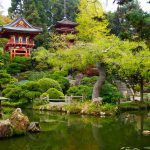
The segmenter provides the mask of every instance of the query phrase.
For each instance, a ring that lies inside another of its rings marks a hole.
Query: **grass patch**
[[[136,110],[140,110],[143,109],[141,110],[146,109],[150,109],[150,102],[148,101],[141,102],[139,101],[133,101],[131,102],[121,103],[118,107],[120,111],[125,111]]]

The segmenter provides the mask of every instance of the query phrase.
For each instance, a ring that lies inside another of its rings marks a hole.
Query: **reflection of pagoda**
[[[15,57],[16,56],[23,56],[27,57],[31,55],[31,51],[35,45],[33,40],[35,36],[42,32],[42,29],[33,26],[26,20],[21,16],[11,23],[7,25],[0,26],[0,37],[5,38],[9,38],[9,40],[4,49],[6,51],[10,53],[10,55],[11,59]]]

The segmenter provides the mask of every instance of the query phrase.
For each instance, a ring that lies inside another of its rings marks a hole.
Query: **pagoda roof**
[[[22,17],[19,17],[15,20],[9,24],[3,25],[0,26],[0,32],[6,32],[4,31],[11,32],[16,32],[31,33],[37,33],[37,34],[41,32],[42,32],[42,28],[32,26],[25,18],[21,16]]]
[[[58,21],[57,22],[56,27],[61,26],[61,25],[64,26],[71,26],[75,27],[79,25],[78,23],[74,22],[71,21],[66,18],[62,19],[64,20]]]

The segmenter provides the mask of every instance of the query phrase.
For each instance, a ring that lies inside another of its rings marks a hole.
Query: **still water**
[[[142,135],[142,130],[150,130],[150,112],[135,113],[124,113],[116,117],[109,117],[103,118],[87,116],[69,115],[57,113],[44,112],[32,111],[24,111],[24,113],[28,115],[31,121],[39,121],[41,126],[42,132],[37,134],[28,134],[24,136],[9,138],[11,139],[5,139],[0,141],[0,150],[126,150],[150,150],[150,136],[146,136]]]

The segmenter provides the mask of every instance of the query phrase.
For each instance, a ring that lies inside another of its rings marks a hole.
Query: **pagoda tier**
[[[10,53],[10,55],[11,59],[15,57],[16,56],[22,56],[29,57],[31,55],[31,51],[35,45],[33,40],[35,36],[36,36],[43,31],[41,30],[43,29],[32,26],[27,20],[26,20],[22,17],[20,17],[11,23],[6,25],[0,26],[0,37],[3,38],[8,38],[9,40],[7,44],[5,46],[4,50]]]
[[[55,26],[57,32],[61,34],[71,34],[69,33],[74,34],[78,33],[77,29],[76,31],[75,28],[76,27],[80,24],[67,20],[69,19],[65,18],[62,20],[57,22],[57,24]]]

